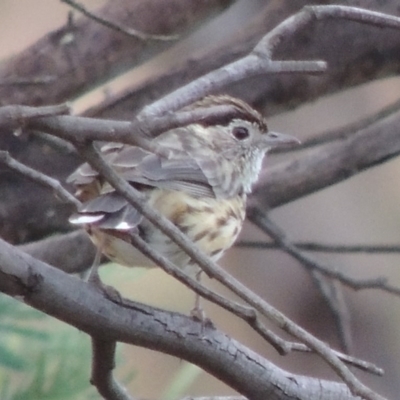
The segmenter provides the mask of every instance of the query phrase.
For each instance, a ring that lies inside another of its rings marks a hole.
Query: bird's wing
[[[183,191],[193,196],[216,198],[214,191],[202,169],[194,158],[189,155],[175,149],[172,149],[169,155],[160,155],[132,146],[125,146],[114,144],[102,149],[104,158],[116,171],[122,177],[134,186],[143,185],[156,188]],[[126,201],[122,196],[117,193],[107,184],[103,182],[99,186],[99,192],[91,199],[85,202],[80,210],[70,218],[70,222],[78,225],[91,224],[103,229],[130,230],[138,225],[142,218],[139,212]],[[81,166],[72,174],[68,177],[67,181],[80,188],[86,187],[97,183],[101,179],[98,173],[87,163]]]
[[[213,187],[199,165],[195,158],[181,151],[173,149],[167,157],[165,155],[158,155],[134,146],[121,146],[117,144],[111,150],[108,146],[103,153],[105,159],[116,171],[119,175],[135,186],[135,183],[170,190],[181,190],[191,195],[196,196],[215,197]],[[89,164],[85,163],[67,178],[67,182],[79,187],[91,184],[99,178],[99,174]]]

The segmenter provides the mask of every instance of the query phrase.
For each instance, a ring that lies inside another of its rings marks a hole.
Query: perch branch
[[[231,276],[206,256],[172,223],[159,215],[146,204],[142,196],[112,170],[92,146],[77,145],[77,149],[82,155],[107,181],[151,222],[176,243],[209,275],[216,279],[231,290],[282,329],[297,338],[321,356],[343,380],[349,387],[353,394],[359,395],[369,400],[382,400],[383,398],[361,383],[349,369],[331,350],[327,345],[313,336],[303,329]]]
[[[291,350],[302,351],[311,351],[307,346],[299,344],[295,345],[289,342],[283,340],[278,336],[266,328],[260,321],[254,310],[229,300],[215,293],[188,276],[164,257],[156,252],[142,240],[138,237],[132,236],[131,240],[139,250],[167,272],[205,298],[233,313],[246,322],[258,333],[271,344],[272,344],[281,355],[288,354]],[[30,178],[39,183],[56,191],[59,197],[79,208],[80,202],[71,195],[63,188],[59,182],[39,172],[25,166],[12,158],[5,152],[0,152],[0,162],[2,153],[5,155],[6,165],[14,169],[22,175]],[[48,256],[45,249],[49,247],[60,247],[59,242],[61,238],[49,238],[41,242],[41,246],[35,246],[35,243],[22,246],[20,248],[32,255],[34,255],[40,259],[46,260]],[[352,358],[335,351],[336,355],[345,362],[375,374],[380,374],[381,370],[372,364]],[[68,235],[81,241],[80,232],[74,232]],[[90,262],[85,262],[85,268]],[[71,251],[67,249],[67,254]]]

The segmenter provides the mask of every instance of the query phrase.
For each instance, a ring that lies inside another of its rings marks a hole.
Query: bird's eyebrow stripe
[[[197,122],[204,127],[214,126],[218,125],[223,126],[228,126],[232,121],[241,119],[257,125],[261,131],[266,131],[267,127],[266,123],[258,118],[250,114],[242,112],[241,110],[236,110],[236,112],[231,112],[224,114],[209,115]]]
[[[242,100],[226,95],[220,95],[214,96],[210,95],[184,108],[187,110],[203,108],[209,108],[217,106],[231,106],[231,110],[223,114],[218,114],[207,116],[198,123],[205,127],[214,125],[227,126],[235,119],[240,119],[257,124],[261,132],[267,132],[268,130],[266,122],[263,116],[249,105]]]

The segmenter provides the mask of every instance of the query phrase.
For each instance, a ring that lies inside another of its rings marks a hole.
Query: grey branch
[[[300,250],[312,252],[341,253],[353,253],[376,254],[389,253],[395,254],[400,253],[400,245],[378,244],[356,244],[350,245],[309,242],[292,242],[292,244]],[[249,241],[240,241],[235,246],[263,250],[279,249],[281,247],[275,242]]]
[[[100,394],[107,400],[134,400],[128,393],[124,387],[117,382],[113,376],[112,372],[115,367],[115,358],[116,342],[95,336],[92,335],[92,351],[93,355],[92,362],[92,369],[91,382],[97,389]]]
[[[142,240],[138,237],[132,236],[131,240],[140,251],[168,273],[205,298],[231,312],[246,322],[258,333],[271,344],[272,344],[279,353],[283,355],[288,353],[293,350],[300,351],[310,351],[310,348],[293,344],[285,341],[264,326],[254,309],[246,307],[225,298],[210,290],[185,274],[167,259],[153,250]],[[55,237],[43,240],[38,244],[34,243],[19,247],[29,254],[33,255],[43,261],[49,261],[54,265],[59,265],[61,256],[64,271],[68,270],[65,266],[65,257],[71,258],[69,253],[77,254],[71,251],[71,242],[77,239],[79,243],[88,238],[82,236],[80,232],[74,232],[68,235],[66,243],[62,244],[64,237]],[[0,152],[0,162],[4,161],[6,165],[12,168],[24,176],[34,180],[40,184],[55,190],[59,197],[73,204],[78,208],[81,203],[76,199],[63,188],[59,182],[39,172],[27,167],[13,159],[5,152]],[[337,352],[334,352],[341,360],[352,365],[375,374],[381,374],[378,368],[367,362],[346,356]],[[54,252],[48,252],[49,247],[55,248],[60,249],[64,249],[64,254],[57,250],[57,258],[52,258]],[[94,257],[94,252],[92,252],[92,258],[86,261],[83,265],[85,269]],[[77,266],[73,257],[72,269],[70,272],[76,271]]]
[[[145,204],[144,199],[124,180],[119,177],[105,162],[93,147],[78,145],[77,149],[82,155],[107,181],[151,222],[176,243],[210,276],[216,279],[236,294],[263,315],[272,321],[279,327],[304,343],[318,354],[328,363],[350,388],[353,393],[370,400],[384,399],[361,383],[349,369],[331,350],[328,345],[314,337],[264,300],[234,278],[206,256],[174,225]]]
[[[39,184],[52,189],[55,195],[64,201],[73,205],[77,208],[80,206],[80,202],[63,187],[58,180],[57,180],[28,167],[11,157],[8,152],[0,150],[0,163],[4,164],[15,171]]]
[[[271,237],[280,247],[282,249],[298,261],[310,271],[314,270],[329,278],[335,279],[339,281],[343,284],[355,290],[370,289],[378,289],[397,296],[400,296],[400,288],[388,284],[386,278],[381,277],[363,280],[354,279],[343,273],[332,266],[326,265],[303,253],[297,249],[295,245],[288,240],[284,232],[271,221],[261,209],[253,208],[250,213],[249,218],[252,222]]]
[[[349,390],[344,384],[316,379],[292,374],[280,369],[228,336],[212,327],[204,326],[188,317],[135,303],[129,308],[118,305],[110,301],[90,285],[74,277],[57,270],[23,253],[0,239],[0,291],[21,298],[26,303],[95,337],[101,333],[107,342],[119,341],[136,345],[167,353],[194,363],[251,399],[289,400],[295,398],[311,400],[327,397],[333,400],[359,400],[359,397],[350,394]],[[178,336],[180,345],[175,345]]]

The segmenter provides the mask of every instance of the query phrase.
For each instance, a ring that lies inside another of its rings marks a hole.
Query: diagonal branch
[[[326,381],[292,374],[278,368],[254,352],[212,327],[204,326],[188,317],[132,302],[132,308],[123,307],[108,300],[90,285],[74,277],[57,270],[23,253],[0,239],[0,291],[24,300],[24,302],[97,338],[101,331],[103,341],[120,341],[160,351],[194,363],[235,389],[244,396],[253,399],[263,399],[267,398],[285,400],[296,398],[319,399],[327,396],[332,400],[358,400],[359,398],[351,394],[346,386],[340,383]],[[180,345],[175,342],[178,336]]]
[[[400,111],[386,117],[346,138],[311,150],[288,161],[282,162],[274,166],[269,167],[264,176],[260,180],[253,193],[259,204],[263,204],[263,208],[268,209],[285,204],[352,177],[370,168],[381,164],[396,157],[400,154],[400,143],[398,131],[400,120]],[[251,204],[248,212],[252,211]]]
[[[333,5],[329,6],[306,6],[293,16],[288,18],[261,39],[249,55],[205,75],[178,89],[159,100],[147,106],[139,113],[139,117],[158,116],[168,111],[175,111],[211,92],[220,90],[229,84],[261,74],[273,73],[274,74],[291,72],[306,73],[323,73],[328,69],[325,61],[278,61],[272,60],[274,52],[283,39],[288,40],[292,36],[296,34],[303,28],[315,21],[319,21],[330,18],[346,19],[374,26],[391,28],[400,30],[400,18],[394,16],[359,8]]]
[[[231,312],[243,320],[273,346],[281,355],[285,355],[292,351],[310,352],[310,348],[301,344],[295,344],[285,341],[271,331],[266,328],[255,311],[251,308],[246,307],[225,298],[207,288],[183,272],[166,258],[156,252],[144,241],[140,237],[132,236],[131,238],[132,244],[136,247],[146,256],[170,274],[197,293],[210,301]],[[59,182],[18,162],[4,152],[6,155],[7,165],[14,169],[21,174],[51,189],[55,189],[59,196],[72,204],[77,208],[80,206],[80,202],[72,196],[61,186]],[[50,238],[42,241],[39,246],[35,246],[35,243],[23,246],[20,246],[20,248],[42,260],[48,260],[48,254],[45,249],[49,247],[56,247],[58,250],[56,254],[60,256],[60,246],[68,254],[72,251],[64,244],[61,245],[63,238]],[[333,352],[344,362],[372,373],[381,375],[382,371],[372,364],[364,361],[353,358],[335,351]],[[80,243],[82,239],[79,232],[66,235],[73,240],[77,238]],[[94,257],[94,252],[92,258],[83,264],[86,269]],[[57,264],[57,260],[50,258],[50,261]],[[61,254],[63,261],[66,257]],[[76,268],[75,261],[72,268]],[[78,261],[82,264],[82,259]]]
[[[359,280],[352,278],[331,266],[325,265],[311,257],[304,254],[296,248],[296,246],[288,240],[282,230],[278,227],[267,217],[263,211],[256,208],[252,208],[249,218],[253,223],[266,233],[286,252],[302,264],[306,268],[311,271],[315,270],[327,277],[338,280],[343,284],[355,290],[370,289],[378,289],[397,296],[400,296],[400,288],[388,284],[386,277],[380,277],[373,279]]]
[[[55,195],[64,201],[73,205],[78,209],[81,204],[79,200],[78,200],[72,195],[61,185],[59,181],[24,165],[11,157],[8,152],[0,150],[0,163],[5,165],[24,176],[41,185],[50,188],[54,191]]]
[[[350,245],[309,242],[292,242],[292,244],[300,250],[311,252],[341,253],[353,253],[376,254],[384,253],[391,254],[395,254],[400,253],[400,245],[378,244],[358,244]],[[281,248],[276,242],[250,241],[244,240],[236,243],[236,247],[241,247],[264,250]]]
[[[138,211],[182,248],[208,275],[216,279],[231,290],[250,305],[285,331],[297,338],[321,356],[343,380],[349,387],[353,394],[359,395],[369,400],[382,400],[383,398],[361,383],[349,369],[332,351],[327,345],[310,334],[250,290],[213,262],[172,223],[149,207],[145,202],[144,198],[124,180],[117,175],[107,164],[93,147],[88,145],[84,146],[78,144],[77,149],[82,155],[111,185],[115,190],[126,198]]]

